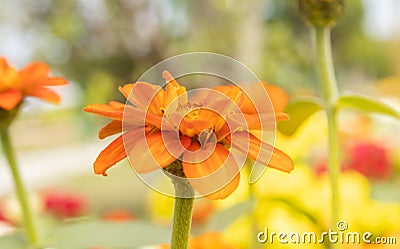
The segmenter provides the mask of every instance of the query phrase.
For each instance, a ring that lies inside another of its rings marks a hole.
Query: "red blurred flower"
[[[345,166],[345,168],[357,171],[369,178],[373,179],[382,180],[390,178],[392,174],[392,167],[389,161],[387,151],[383,146],[377,144],[369,143],[360,143],[353,146],[350,150],[349,156],[350,156],[348,163]]]
[[[63,218],[74,217],[82,215],[86,212],[88,203],[86,199],[82,196],[76,193],[73,193],[61,191],[57,191],[51,190],[53,191],[48,191],[43,194],[43,198],[45,209],[48,212],[56,216]]]
[[[8,222],[8,220],[5,216],[2,210],[0,208],[0,221],[4,221]]]

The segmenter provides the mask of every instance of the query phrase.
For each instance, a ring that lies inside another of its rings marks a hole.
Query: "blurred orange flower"
[[[192,218],[193,225],[201,225],[205,223],[212,215],[216,208],[213,202],[207,199],[201,199],[194,203]]]
[[[287,114],[258,113],[251,101],[239,88],[225,87],[210,89],[194,96],[195,100],[188,101],[186,88],[180,85],[169,72],[164,71],[163,76],[167,82],[165,90],[158,86],[143,82],[138,82],[134,84],[127,84],[119,88],[120,92],[127,98],[130,104],[125,104],[113,101],[106,105],[97,104],[85,106],[84,111],[114,119],[99,131],[99,139],[123,132],[120,136],[101,152],[94,164],[94,173],[106,175],[107,170],[125,157],[129,157],[133,168],[139,173],[145,173],[168,166],[178,159],[182,163],[183,173],[193,188],[210,199],[223,199],[230,195],[238,186],[240,177],[238,173],[239,167],[234,157],[230,153],[230,148],[234,148],[245,156],[258,161],[263,164],[289,173],[293,168],[293,162],[289,156],[251,134],[250,129],[261,130],[263,122],[272,122],[288,119]],[[260,151],[273,151],[271,162],[268,158],[259,158]],[[280,110],[287,97],[275,108]],[[221,112],[229,113],[230,117],[221,115]],[[165,141],[165,134],[173,134]],[[241,110],[232,111],[237,105]],[[218,191],[214,191],[214,186],[219,186]],[[234,142],[233,136],[240,142]],[[213,107],[222,111],[214,111]]]
[[[63,85],[68,83],[65,79],[58,77],[49,77],[48,74],[50,70],[46,64],[38,62],[33,63],[18,71],[7,63],[5,58],[0,58],[0,108],[6,110],[11,110],[18,106],[22,101],[25,96],[32,96],[53,103],[59,103],[60,99],[58,95],[47,87],[48,86]]]
[[[136,216],[134,214],[127,210],[121,209],[114,209],[108,211],[104,214],[102,216],[103,219],[106,220],[114,222],[123,222],[132,220],[136,219]]]
[[[226,239],[221,233],[217,232],[206,232],[197,237],[191,237],[189,241],[189,249],[236,249],[239,247],[234,246],[228,242],[227,241]],[[157,249],[168,249],[171,247],[167,244],[162,244],[164,245],[160,245]]]

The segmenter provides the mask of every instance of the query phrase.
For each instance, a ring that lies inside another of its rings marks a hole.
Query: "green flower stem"
[[[336,228],[336,225],[339,220],[340,214],[340,203],[339,180],[340,167],[339,152],[338,129],[336,104],[338,96],[338,91],[335,76],[331,50],[330,37],[330,28],[315,28],[317,67],[324,100],[326,109],[328,125],[328,144],[329,142],[328,164],[331,188],[331,206],[332,218],[331,225],[332,229]]]
[[[192,214],[194,199],[194,191],[193,189],[186,180],[180,180],[174,180],[175,194],[175,201],[173,221],[172,235],[171,242],[171,249],[186,249],[188,248],[190,232],[191,228]]]
[[[18,199],[21,208],[23,221],[25,230],[27,234],[28,239],[31,245],[37,245],[37,236],[32,215],[27,198],[26,192],[24,187],[18,170],[15,156],[10,139],[8,127],[5,127],[0,130],[1,141],[4,152],[9,164],[11,170]]]
[[[317,68],[319,76],[321,87],[322,85],[323,96],[329,107],[334,107],[336,103],[338,96],[338,90],[335,75],[333,62],[332,57],[330,35],[330,28],[326,27],[327,28],[315,28],[315,39],[317,61]]]

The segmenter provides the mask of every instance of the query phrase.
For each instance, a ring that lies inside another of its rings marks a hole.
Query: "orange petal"
[[[139,137],[144,136],[145,132],[148,132],[149,130],[143,127],[139,127],[128,132],[120,136],[108,145],[99,155],[94,163],[94,170],[96,174],[102,174],[106,177],[106,171],[120,161],[126,157],[126,149],[130,149],[136,144]]]
[[[98,137],[101,139],[103,139],[109,136],[122,132],[122,121],[117,120],[113,120],[105,126],[99,131]]]
[[[134,107],[130,105],[125,105],[125,109],[123,111],[123,120],[125,125],[134,126],[141,126],[148,125],[154,127],[159,128],[161,127],[162,117],[154,114],[150,112],[145,113],[144,110]]]
[[[9,89],[3,92],[0,92],[0,108],[7,110],[10,110],[14,108],[21,102],[23,98],[23,94],[19,91],[14,89]]]
[[[19,71],[19,75],[28,77],[35,79],[44,78],[42,77],[47,78],[47,76],[50,71],[50,69],[48,65],[44,63],[40,62],[35,62],[26,66],[26,67]]]
[[[253,160],[270,167],[289,173],[293,168],[293,162],[291,158],[284,153],[276,149],[271,145],[264,142],[260,140],[252,134],[247,132],[236,132],[233,136],[232,141],[230,137],[226,137],[227,140],[231,142],[233,146]]]
[[[208,158],[201,162],[193,163],[187,161],[188,157],[184,153],[182,165],[185,175],[192,186],[200,193],[213,200],[219,199],[223,199],[230,195],[238,186],[240,177],[238,166],[235,159],[224,146],[218,143],[215,148],[214,152]],[[197,151],[201,148],[200,143],[194,141],[188,149],[190,151]],[[189,160],[193,160],[193,155],[191,155]]]
[[[10,66],[7,61],[4,57],[0,57],[0,70],[5,70],[10,67]]]
[[[169,153],[164,143],[161,131],[157,131],[150,134],[138,142],[130,151],[128,157],[132,167],[134,168],[137,173],[147,173],[167,166],[177,159],[175,156]],[[191,140],[186,138],[189,138],[185,136],[173,141],[170,139],[168,139],[168,148],[173,150],[179,147],[177,143],[180,143],[184,146],[189,146]],[[184,151],[182,149],[181,153]]]
[[[289,97],[285,91],[281,88],[277,86],[266,84],[268,83],[263,82],[263,86],[267,92],[271,101],[272,104],[275,112],[277,113],[279,112],[283,112],[288,101]]]
[[[1,77],[0,82],[0,92],[4,91],[11,88],[15,89],[19,89],[20,87],[16,81],[18,80],[18,73],[14,68],[10,66],[4,58],[0,58],[0,73]]]
[[[212,125],[214,130],[218,130],[224,125],[225,121],[224,117],[221,116],[218,112],[214,111],[216,109],[212,107],[209,108],[211,109],[200,109],[198,117],[198,119],[205,120],[213,124]],[[220,112],[225,114],[227,112]],[[223,104],[225,103],[223,102],[222,102]]]
[[[257,110],[253,102],[246,94],[242,93],[241,98],[237,101],[240,109],[243,113],[249,114],[253,114],[257,113]]]
[[[123,115],[123,110],[120,110],[112,107],[112,106],[105,104],[91,104],[82,109],[84,110],[83,111],[91,113],[105,117],[111,118],[117,120],[122,121]]]
[[[164,71],[163,74],[164,80],[165,78],[167,85],[166,83],[165,99],[164,108],[168,108],[169,104],[170,105],[176,98],[177,100],[172,108],[173,111],[177,109],[179,104],[183,105],[187,103],[187,96],[186,89],[185,87],[180,85],[175,79],[168,71]]]
[[[269,167],[277,169],[288,173],[292,171],[294,168],[294,163],[292,159],[285,153],[281,151],[276,148],[275,147],[271,158],[269,163],[268,164]]]
[[[229,128],[228,123],[225,122],[221,128],[216,131],[216,135],[217,141],[221,141],[231,133],[230,126]]]
[[[123,95],[126,99],[128,99],[130,95],[134,85],[134,83],[129,83],[127,84],[122,85],[124,86],[119,86],[118,89]]]
[[[180,87],[180,85],[179,84],[171,74],[170,72],[165,70],[162,74],[164,79],[166,80],[167,84],[169,84],[176,87]]]
[[[97,174],[102,174],[105,176],[107,175],[106,172],[109,168],[113,166],[118,162],[125,158],[126,154],[122,135],[121,135],[105,148],[99,155],[94,163],[94,172]]]
[[[276,122],[283,121],[285,121],[290,120],[290,116],[289,115],[285,113],[279,112],[280,113],[275,113],[275,116]]]
[[[68,83],[64,78],[58,77],[53,77],[45,80],[43,80],[37,83],[40,86],[53,86],[64,85]]]
[[[240,113],[238,114],[234,114],[227,116],[228,122],[232,127],[229,127],[234,130],[238,128],[239,126],[242,130],[259,129],[267,129],[274,128],[275,126],[275,115],[271,113],[253,114],[245,114]]]
[[[109,106],[117,110],[122,110],[122,112],[125,108],[127,106],[123,103],[116,101],[110,101],[109,104]]]
[[[155,85],[145,82],[138,82],[134,84],[127,84],[119,88],[120,92],[133,104],[138,107],[144,110],[148,109],[152,113],[158,115],[162,115],[162,111],[164,103],[164,90],[159,86]]]
[[[58,94],[51,90],[47,88],[43,87],[36,87],[34,88],[28,92],[27,91],[27,95],[39,98],[41,99],[55,104],[59,104],[60,102],[60,98]]]
[[[235,85],[222,85],[214,88],[214,90],[216,90],[226,95],[236,103],[240,102],[240,100],[242,97],[241,95],[243,94],[240,88]]]
[[[40,62],[36,62],[27,66],[20,71],[19,72],[19,78],[18,80],[21,85],[23,85],[25,90],[32,91],[34,86],[50,86],[61,85],[68,84],[66,80],[60,77],[53,77],[53,78],[48,76],[50,70],[49,66],[44,63]]]

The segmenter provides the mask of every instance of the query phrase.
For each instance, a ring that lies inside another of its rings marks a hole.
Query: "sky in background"
[[[381,39],[389,39],[394,37],[392,36],[400,36],[400,0],[364,0],[365,6],[365,28],[368,33],[372,36]]]

